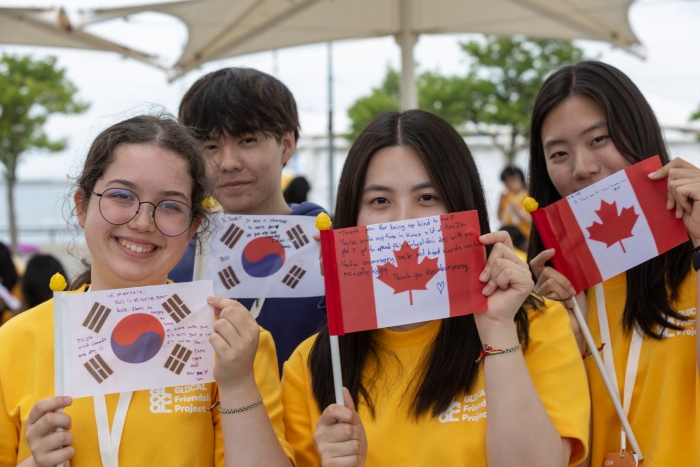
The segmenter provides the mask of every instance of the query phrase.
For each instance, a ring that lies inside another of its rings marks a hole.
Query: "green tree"
[[[549,74],[561,67],[584,59],[584,52],[569,41],[538,39],[528,39],[523,37],[487,36],[485,40],[468,42],[459,44],[471,61],[466,76],[444,76],[434,71],[421,72],[418,77],[419,107],[441,116],[463,132],[489,135],[506,159],[507,163],[512,163],[518,150],[525,145],[529,134],[529,121],[533,103],[541,85]],[[384,83],[378,88],[373,89],[371,94],[356,101],[348,112],[352,125],[351,140],[379,112],[398,107],[398,91],[399,73],[389,68]]]
[[[14,201],[14,189],[18,164],[25,153],[35,150],[45,150],[51,152],[62,151],[66,146],[66,140],[51,140],[45,132],[44,127],[51,114],[73,114],[82,113],[88,108],[88,104],[76,100],[77,88],[66,76],[66,70],[56,66],[57,58],[51,57],[35,60],[30,56],[16,56],[2,54],[0,58],[0,162],[4,165],[5,171],[11,240],[13,251],[17,252],[17,231]]]

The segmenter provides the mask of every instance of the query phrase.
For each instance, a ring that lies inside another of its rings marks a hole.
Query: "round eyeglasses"
[[[192,223],[193,217],[191,208],[183,202],[172,200],[164,200],[156,204],[146,201],[142,202],[134,192],[121,188],[110,188],[101,193],[89,192],[100,198],[99,207],[102,216],[109,224],[120,225],[126,224],[135,218],[139,213],[142,204],[151,204],[154,208],[151,215],[157,229],[163,234],[170,237],[176,237],[186,232]]]

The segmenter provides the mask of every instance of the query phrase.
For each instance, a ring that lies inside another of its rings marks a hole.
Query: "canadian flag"
[[[532,213],[533,220],[546,248],[556,248],[556,253],[552,260],[554,267],[571,281],[575,289],[579,292],[630,269],[689,240],[683,221],[675,218],[675,210],[666,210],[667,194],[667,180],[652,181],[647,175],[662,167],[659,157],[655,156],[633,165],[559,201]]]
[[[477,279],[485,264],[485,248],[478,240],[480,229],[477,212],[470,211],[396,222],[321,231],[321,236],[329,327],[330,335],[342,335],[346,333],[459,316],[487,309],[487,299],[481,292],[483,284]]]

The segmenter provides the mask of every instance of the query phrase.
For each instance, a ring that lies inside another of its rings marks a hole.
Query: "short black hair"
[[[507,179],[515,176],[519,176],[523,184],[525,184],[525,178],[524,174],[522,170],[516,166],[508,166],[502,171],[500,179],[503,183]]]
[[[66,278],[66,273],[61,262],[52,255],[44,254],[37,254],[31,258],[27,264],[21,287],[22,291],[22,296],[28,309],[32,308],[52,298],[53,293],[49,286],[50,279],[54,274],[59,273]]]
[[[193,131],[196,138],[201,141],[211,138],[217,138],[222,134],[236,137],[248,134],[260,134],[280,140],[284,134],[290,131],[294,132],[295,142],[299,137],[299,121],[296,103],[292,94],[282,82],[270,75],[254,69],[233,67],[222,69],[208,74],[198,79],[184,95],[179,110],[179,120]]]

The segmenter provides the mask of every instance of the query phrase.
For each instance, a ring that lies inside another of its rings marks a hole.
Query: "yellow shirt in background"
[[[224,453],[219,410],[206,411],[218,398],[218,389],[215,383],[134,391],[126,417],[119,455],[120,464],[126,466],[224,466]],[[31,408],[37,401],[54,396],[53,319],[53,299],[12,319],[0,328],[0,467],[14,466],[31,455],[26,439],[26,420]],[[277,436],[289,458],[293,460],[293,452],[284,437],[281,391],[274,343],[269,332],[262,330],[255,362],[255,377]],[[71,416],[75,453],[70,467],[101,466],[93,401],[92,397],[74,399],[72,405],[64,410]],[[116,410],[119,394],[105,395],[110,428]]]
[[[482,370],[469,393],[456,396],[448,409],[437,418],[425,416],[414,422],[409,412],[411,397],[403,397],[415,374],[417,365],[439,329],[441,321],[434,321],[415,330],[397,333],[383,328],[375,332],[375,338],[394,353],[396,357],[386,355],[382,362],[382,374],[377,377],[376,389],[372,395],[376,409],[376,418],[372,419],[365,405],[358,407],[368,440],[367,467],[402,466],[476,467],[487,465],[486,454],[487,394]],[[547,307],[541,311],[531,313],[530,345],[525,354],[526,363],[545,408],[561,436],[575,439],[570,465],[575,465],[585,458],[587,450],[590,408],[590,402],[584,367],[573,336],[568,315],[560,304],[547,301]],[[283,381],[284,420],[287,440],[295,450],[297,463],[301,466],[321,466],[312,437],[315,432],[320,412],[312,393],[308,357],[316,336],[312,336],[299,346],[284,366]],[[365,368],[364,375],[373,374],[373,368]]]
[[[529,237],[531,230],[531,217],[524,206],[524,202],[528,195],[527,191],[523,190],[518,193],[514,193],[507,190],[502,196],[500,201],[498,215],[503,226],[514,226],[518,228],[525,237]]]
[[[632,397],[628,419],[644,456],[643,467],[660,467],[700,465],[694,462],[695,445],[700,443],[696,433],[696,418],[698,398],[696,387],[698,383],[695,347],[697,293],[696,286],[696,274],[694,270],[682,285],[679,302],[673,308],[690,319],[682,325],[683,331],[665,330],[663,340],[657,340],[644,336],[638,371]],[[593,415],[592,436],[592,466],[596,467],[602,465],[605,453],[619,451],[621,424],[593,359],[586,359],[591,391]],[[631,337],[623,332],[622,319],[626,297],[626,273],[603,282],[606,307],[612,343],[605,343],[612,346],[618,385],[621,395],[624,390],[624,382]],[[600,343],[600,338],[595,289],[590,289],[588,295],[589,312],[588,323],[596,343]]]

